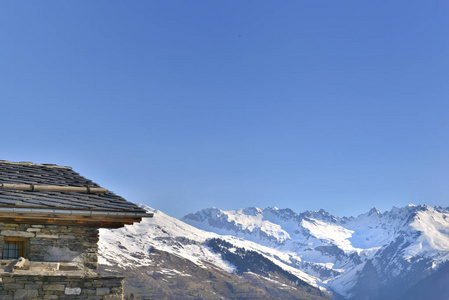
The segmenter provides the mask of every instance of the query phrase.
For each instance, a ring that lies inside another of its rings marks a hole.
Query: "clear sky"
[[[4,1],[0,9],[0,159],[69,165],[80,173],[133,202],[143,203],[177,217],[211,206],[227,210],[252,206],[290,208],[297,212],[323,208],[338,216],[358,215],[375,206],[381,211],[410,203],[449,206],[449,1],[213,1],[59,1]]]

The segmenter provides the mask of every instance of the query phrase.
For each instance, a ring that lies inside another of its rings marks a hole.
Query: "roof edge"
[[[42,164],[38,164],[36,163],[23,161],[19,162],[13,162],[5,160],[0,160],[0,163],[13,164],[17,165],[34,166],[39,166],[51,168],[61,168],[68,169],[72,170],[72,167],[68,166],[62,166],[54,164],[48,164],[44,163]]]
[[[87,217],[85,216],[98,217],[125,218],[137,218],[152,217],[155,215],[153,213],[131,212],[110,211],[92,210],[63,209],[41,208],[35,208],[13,207],[0,207],[0,213],[30,214],[49,214],[53,215],[76,216],[80,216]]]

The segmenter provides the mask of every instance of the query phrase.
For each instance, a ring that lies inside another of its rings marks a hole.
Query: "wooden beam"
[[[114,218],[110,217],[98,216],[82,216],[60,215],[32,214],[14,214],[0,213],[0,223],[17,223],[40,224],[49,224],[47,223],[55,224],[64,225],[62,224],[71,225],[79,225],[95,227],[100,228],[117,228],[122,227],[125,225],[131,225],[136,222],[141,222],[141,217],[127,218]]]
[[[83,226],[97,228],[119,228],[125,225],[130,225],[133,223],[124,223],[120,222],[110,223],[97,222],[67,221],[56,220],[50,223],[45,220],[39,219],[29,219],[21,221],[16,221],[13,219],[0,219],[0,223],[21,224],[46,225],[47,224],[55,225],[76,226]]]
[[[7,190],[35,191],[65,192],[80,193],[96,193],[103,194],[107,193],[107,189],[103,188],[84,186],[85,187],[63,186],[45,185],[23,184],[14,184],[2,183],[0,185],[0,189]]]

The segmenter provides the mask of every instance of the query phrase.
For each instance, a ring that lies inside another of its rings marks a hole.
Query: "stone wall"
[[[0,300],[27,299],[39,300],[62,299],[78,299],[101,300],[123,300],[123,277],[105,277],[93,276],[89,277],[65,276],[53,276],[19,275],[11,273],[2,275],[0,286]]]
[[[41,261],[74,262],[83,267],[96,270],[98,265],[98,229],[89,227],[81,226],[45,225],[17,224],[8,224],[0,223],[0,256],[3,251],[4,239],[8,237],[24,238],[25,242],[23,256],[31,261]]]

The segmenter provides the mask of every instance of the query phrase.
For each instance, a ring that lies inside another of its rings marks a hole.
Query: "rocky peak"
[[[380,215],[381,214],[379,210],[375,207],[374,207],[368,212],[368,216],[376,215]]]

